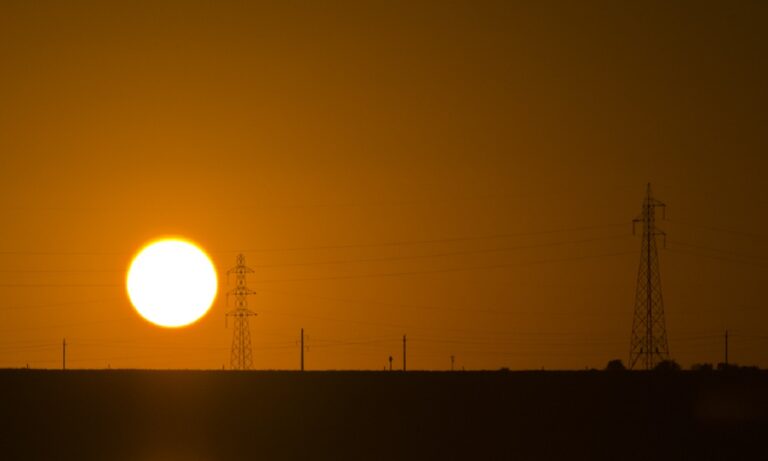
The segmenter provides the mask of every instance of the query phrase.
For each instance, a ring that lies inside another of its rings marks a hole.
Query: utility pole
[[[650,370],[658,363],[669,358],[669,350],[666,330],[658,255],[655,236],[660,235],[665,237],[665,233],[655,226],[655,210],[660,207],[664,213],[665,204],[653,197],[650,184],[648,184],[641,215],[633,221],[633,234],[635,230],[635,224],[639,223],[643,224],[643,230],[641,244],[641,255],[638,273],[635,305],[630,350],[629,368],[633,370],[639,361],[646,370]]]
[[[407,340],[406,335],[403,335],[403,372],[407,371],[406,363],[407,349]]]
[[[724,341],[725,339],[724,362],[727,368],[728,364],[728,330],[726,328],[725,332],[725,334]]]
[[[450,356],[451,362],[451,370],[453,373],[454,369],[455,356],[453,355]]]
[[[303,373],[304,369],[304,330],[305,329],[301,328],[301,334],[300,345],[301,349],[300,358],[300,369]]]
[[[62,370],[66,370],[66,340],[65,337],[62,341]]]
[[[248,319],[251,316],[256,316],[256,313],[248,309],[247,297],[255,293],[254,291],[247,288],[246,279],[246,274],[254,272],[253,270],[245,265],[245,258],[243,254],[238,254],[235,266],[227,271],[228,276],[231,273],[236,274],[236,287],[229,291],[227,298],[232,294],[235,298],[235,308],[226,313],[225,320],[230,317],[234,317],[235,325],[232,344],[230,361],[232,370],[249,370],[252,366],[252,349],[250,331]]]

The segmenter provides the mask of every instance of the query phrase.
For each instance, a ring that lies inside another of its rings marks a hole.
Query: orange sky
[[[225,297],[220,296],[206,318],[188,328],[166,331],[136,316],[125,295],[124,276],[132,254],[154,237],[173,233],[194,240],[212,255],[226,291],[225,271],[241,250],[256,272],[249,282],[260,293],[251,300],[255,368],[297,368],[299,328],[308,333],[307,369],[384,368],[389,354],[400,364],[400,336],[409,334],[409,369],[446,369],[455,354],[457,368],[601,368],[612,357],[627,360],[640,241],[631,235],[631,221],[639,214],[646,181],[668,205],[668,247],[660,255],[671,354],[683,364],[721,361],[723,329],[732,331],[731,361],[768,367],[768,310],[762,288],[768,280],[767,208],[768,7],[764,2],[644,2],[634,5],[612,2],[534,2],[536,6],[497,2],[334,2],[334,6],[284,2],[279,6],[189,0],[173,2],[2,2],[0,18],[0,366],[58,367],[61,338],[68,339],[70,367],[219,368],[228,362],[232,329],[224,327]]]

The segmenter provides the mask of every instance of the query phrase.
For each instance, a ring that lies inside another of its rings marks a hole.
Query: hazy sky
[[[210,253],[220,273],[221,293],[228,289],[225,273],[241,250],[253,268],[251,308],[260,314],[251,321],[255,368],[297,368],[299,328],[308,333],[307,368],[383,368],[391,354],[399,366],[401,334],[409,336],[409,368],[446,369],[455,354],[457,368],[602,368],[610,358],[627,360],[640,242],[631,232],[648,181],[667,206],[667,248],[660,255],[671,355],[683,364],[722,361],[722,333],[731,330],[731,361],[768,367],[768,304],[762,289],[768,281],[768,193],[765,182],[768,171],[768,5],[764,2],[296,2],[184,1],[79,2],[3,1],[0,14],[0,366],[59,367],[61,338],[67,337],[71,367],[219,368],[228,363],[232,328],[225,329],[226,296],[220,295],[206,318],[186,329],[166,331],[137,316],[125,295],[124,278],[132,254],[154,237],[175,233],[194,240]]]

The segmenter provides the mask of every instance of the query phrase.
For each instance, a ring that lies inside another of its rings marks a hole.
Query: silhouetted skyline
[[[220,368],[229,362],[233,328],[225,329],[227,270],[241,252],[255,271],[248,283],[258,294],[249,298],[254,369],[298,369],[300,329],[306,330],[306,369],[380,369],[401,363],[401,337],[408,335],[408,369],[478,369],[603,368],[610,359],[628,359],[641,241],[631,233],[648,181],[667,206],[666,249],[658,245],[670,356],[682,364],[722,361],[724,331],[730,330],[730,361],[767,367],[768,310],[762,291],[768,271],[767,96],[768,6],[763,2],[557,2],[524,6],[513,2],[342,2],[294,5],[255,5],[247,2],[151,1],[127,2],[11,2],[0,5],[0,213],[0,367],[59,367],[63,337],[68,339],[67,368]],[[125,291],[125,274],[132,255],[148,241],[164,235],[180,235],[198,242],[215,260],[221,291],[208,315],[188,328],[168,331],[149,324],[134,313]]]

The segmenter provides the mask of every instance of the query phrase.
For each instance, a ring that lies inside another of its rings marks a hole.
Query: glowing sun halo
[[[140,315],[150,322],[165,327],[179,327],[191,324],[205,315],[213,303],[217,290],[217,276],[214,266],[206,254],[199,248],[190,242],[179,239],[163,239],[149,244],[134,257],[127,274],[126,284],[129,297],[133,305]]]

